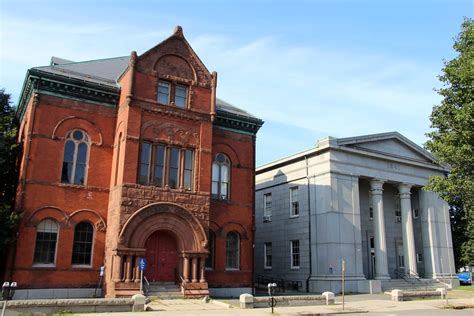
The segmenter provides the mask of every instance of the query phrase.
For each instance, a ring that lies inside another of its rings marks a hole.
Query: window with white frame
[[[291,217],[295,217],[299,216],[299,206],[298,191],[298,187],[291,187],[290,190],[290,215]]]
[[[238,233],[236,232],[231,232],[227,234],[226,243],[226,270],[238,270],[240,267],[240,237]]]
[[[272,244],[271,242],[268,242],[264,243],[264,268],[267,269],[271,269],[272,267]]]
[[[61,176],[61,182],[80,185],[84,185],[86,180],[89,145],[89,137],[83,130],[72,130],[66,135]]]
[[[291,258],[291,268],[299,268],[300,266],[300,244],[299,240],[293,240],[290,242]]]
[[[212,199],[227,200],[229,199],[230,186],[229,184],[230,178],[230,160],[227,156],[222,153],[218,153],[215,157],[212,166],[212,184],[211,189]]]
[[[417,253],[416,256],[417,263],[419,263],[423,262],[423,254],[421,253]]]
[[[264,209],[263,210],[263,217],[264,221],[269,221],[271,220],[272,210],[272,195],[271,193],[267,193],[262,197],[264,198],[263,205]]]
[[[37,227],[36,242],[33,263],[36,265],[54,265],[55,263],[57,244],[59,228],[57,222],[51,219],[45,219],[40,222]]]
[[[81,222],[76,225],[74,232],[74,239],[72,257],[72,265],[83,265],[90,266],[91,264],[92,253],[93,243],[94,229],[91,223],[87,222]]]

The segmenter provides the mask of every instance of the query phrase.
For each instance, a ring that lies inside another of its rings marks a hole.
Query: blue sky
[[[48,64],[52,55],[77,61],[129,55],[132,50],[142,53],[170,35],[175,25],[182,25],[187,39],[209,69],[219,72],[218,96],[223,99],[252,113],[266,121],[257,137],[257,166],[312,147],[321,138],[328,136],[345,137],[397,130],[421,146],[426,140],[425,133],[429,131],[429,117],[433,105],[439,103],[440,98],[433,89],[441,86],[437,78],[443,66],[443,61],[454,58],[453,41],[465,16],[473,17],[473,0],[392,1],[376,0],[288,1],[216,1],[42,1],[0,0],[0,87],[7,89],[16,104],[27,68]]]

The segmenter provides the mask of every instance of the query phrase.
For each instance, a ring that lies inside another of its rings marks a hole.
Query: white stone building
[[[456,286],[458,282],[455,273],[448,205],[434,193],[422,189],[427,183],[429,176],[446,174],[447,169],[435,162],[431,154],[397,132],[386,133],[338,139],[330,137],[319,141],[315,148],[294,155],[259,167],[256,172],[256,220],[255,271],[256,277],[271,277],[300,282],[302,290],[317,292],[328,291],[341,292],[342,259],[345,261],[345,290],[353,292],[375,292],[388,288],[392,279],[434,279]]]

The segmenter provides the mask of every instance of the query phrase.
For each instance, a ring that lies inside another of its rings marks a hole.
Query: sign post
[[[345,299],[344,301],[345,295],[344,281],[345,267],[345,261],[346,260],[342,259],[342,308],[344,311],[344,307]]]
[[[145,258],[143,257],[141,257],[139,262],[140,274],[140,294],[144,295],[143,294],[143,275],[145,269],[146,271],[147,263],[147,262]]]

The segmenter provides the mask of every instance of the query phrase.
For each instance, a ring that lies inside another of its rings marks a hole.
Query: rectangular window
[[[299,240],[292,240],[291,243],[291,268],[299,268],[300,266],[300,247]]]
[[[158,86],[158,95],[157,99],[158,103],[168,105],[170,102],[170,83],[163,81],[159,81]]]
[[[138,183],[145,185],[154,185],[162,188],[166,184],[172,189],[178,189],[182,184],[186,190],[193,191],[193,175],[194,153],[193,149],[187,149],[183,150],[175,147],[168,147],[163,144],[152,144],[144,141],[141,145],[140,158],[138,170]],[[181,163],[181,156],[183,156],[183,160]]]
[[[264,211],[263,213],[264,221],[269,221],[271,220],[272,210],[272,195],[271,193],[268,193],[264,194]]]
[[[175,105],[178,107],[182,108],[186,108],[187,104],[187,86],[177,85],[175,89]]]
[[[401,213],[400,198],[398,197],[396,198],[395,199],[395,214],[396,220],[397,222],[401,222]]]
[[[369,219],[372,220],[373,220],[373,214],[374,216],[373,211],[373,207],[369,207]]]
[[[179,185],[179,164],[180,150],[177,148],[170,148],[169,165],[169,167],[168,184],[170,188],[177,189]]]
[[[419,217],[419,210],[417,209],[413,209],[413,217],[414,219],[418,219]]]
[[[165,146],[163,145],[156,145],[155,147],[154,168],[154,175],[153,182],[156,186],[163,187],[164,177],[165,154]]]
[[[191,150],[185,150],[184,161],[184,173],[183,177],[184,177],[183,183],[185,191],[186,190],[192,190],[192,186],[193,182],[192,183],[193,173],[193,151]]]
[[[139,175],[139,183],[142,184],[148,184],[149,180],[149,174],[151,155],[151,145],[148,143],[142,143],[141,150],[140,158]]]
[[[423,254],[421,253],[417,253],[416,256],[417,263],[419,263],[423,262]]]
[[[272,243],[270,242],[268,242],[264,244],[264,268],[269,269],[273,268],[272,267]]]
[[[290,215],[291,217],[295,217],[299,216],[299,210],[298,191],[298,187],[293,187],[291,188],[290,189]]]

